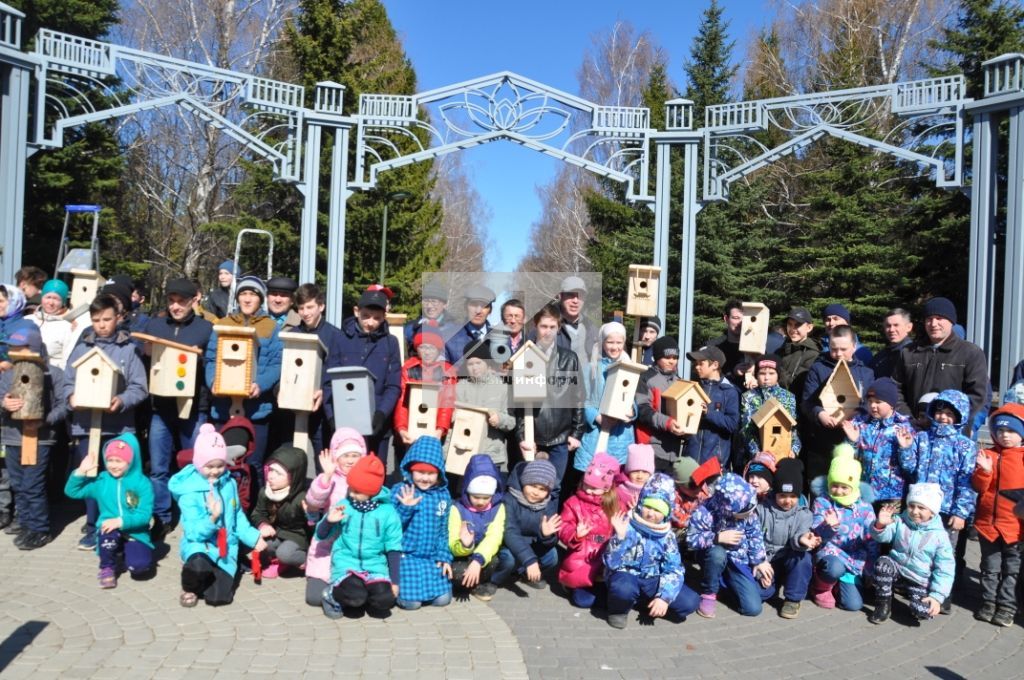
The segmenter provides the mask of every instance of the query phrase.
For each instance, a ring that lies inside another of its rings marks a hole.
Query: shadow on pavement
[[[0,673],[26,648],[31,645],[34,640],[48,624],[41,621],[28,621],[19,626],[0,644]]]

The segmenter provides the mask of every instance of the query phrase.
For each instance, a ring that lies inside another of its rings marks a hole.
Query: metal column
[[[299,281],[303,283],[315,282],[316,248],[319,207],[320,158],[321,152],[322,126],[315,124],[311,124],[307,126],[306,154],[304,167],[302,191],[304,198],[300,232],[300,248]]]
[[[348,188],[348,163],[350,130],[346,127],[336,127],[332,160],[329,218],[329,230],[327,264],[327,296],[326,317],[328,322],[340,328],[343,316],[343,291],[345,267],[345,247],[347,200],[352,193]]]
[[[13,282],[15,273],[21,266],[23,234],[23,224],[28,135],[31,69],[11,64],[0,64],[0,143],[0,280]]]
[[[694,299],[696,218],[702,206],[698,200],[697,189],[697,148],[698,140],[685,141],[684,156],[684,183],[681,203],[683,207],[682,224],[681,269],[679,311],[680,344],[681,354],[678,372],[685,378],[689,377],[691,368],[686,353],[692,350]]]
[[[668,259],[670,224],[671,183],[671,147],[669,143],[658,141],[656,145],[657,153],[657,169],[654,210],[655,214],[655,228],[653,264],[661,269],[657,306],[659,317],[665,325],[667,305]]]
[[[1008,389],[1013,366],[1024,357],[1024,275],[1024,108],[1017,107],[1009,110],[1009,145],[1008,152],[1006,250],[1005,256],[1003,326],[999,388],[1000,395]]]
[[[972,191],[970,246],[967,334],[968,339],[983,350],[988,358],[990,373],[993,350],[993,343],[990,310],[992,306],[992,292],[994,288],[995,262],[996,191],[998,146],[998,123],[990,113],[977,113],[973,125]]]

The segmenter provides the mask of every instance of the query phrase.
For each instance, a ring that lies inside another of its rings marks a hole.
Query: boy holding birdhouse
[[[98,458],[100,441],[135,431],[134,409],[148,397],[147,375],[136,346],[127,330],[119,327],[119,302],[111,295],[102,294],[95,298],[88,308],[92,327],[86,329],[70,354],[58,396],[58,403],[74,410],[71,419],[71,429],[73,465],[78,466],[87,455]],[[96,547],[98,507],[95,501],[86,498],[86,522],[84,535],[79,542],[79,549],[92,550]]]
[[[665,336],[654,341],[652,347],[652,357],[653,365],[641,376],[637,390],[636,399],[638,409],[637,422],[637,439],[639,443],[649,444],[655,449],[656,469],[663,472],[670,470],[674,462],[682,455],[684,424],[666,413],[662,403],[662,395],[678,379],[676,373],[680,354],[677,340],[673,338]]]
[[[702,464],[714,456],[725,470],[731,458],[733,436],[740,425],[739,392],[733,384],[723,377],[722,368],[726,361],[726,356],[719,347],[707,346],[687,354],[693,365],[700,387],[708,397],[697,433],[687,438],[686,455]]]
[[[464,375],[460,375],[455,390],[455,402],[488,410],[487,431],[479,453],[487,454],[498,468],[504,472],[508,467],[506,438],[515,429],[516,421],[509,408],[509,389],[497,372],[491,358],[491,340],[486,340],[472,343],[466,347],[463,358],[465,368]]]

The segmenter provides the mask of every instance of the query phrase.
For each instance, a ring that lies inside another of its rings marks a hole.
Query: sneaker
[[[77,547],[79,550],[88,551],[95,550],[97,545],[97,536],[95,530],[84,534],[78,542]]]
[[[489,581],[481,583],[471,591],[471,594],[478,599],[484,602],[488,602],[492,600],[497,591],[497,586]]]
[[[8,535],[12,535],[16,536],[20,534],[25,530],[17,519],[15,518],[7,527],[3,529],[4,534]]]
[[[981,606],[974,614],[974,618],[979,621],[986,622],[991,622],[996,613],[996,607],[994,603],[990,602],[983,602]]]
[[[700,604],[696,613],[705,618],[712,619],[716,617],[716,611],[717,597],[714,595],[701,595]]]
[[[336,601],[333,597],[330,586],[328,586],[323,591],[321,599],[321,603],[324,614],[327,618],[335,620],[342,618],[343,614],[342,605]]]
[[[607,617],[607,621],[610,626],[617,629],[625,629],[628,622],[628,614],[609,614]]]
[[[25,531],[15,540],[15,544],[18,549],[28,551],[40,548],[51,542],[52,538],[49,533],[29,531]]]
[[[98,577],[99,587],[103,589],[110,589],[116,587],[117,583],[116,573],[114,569],[108,567],[106,568],[101,568],[98,573]]]
[[[780,614],[781,618],[788,619],[794,619],[798,617],[801,607],[801,603],[797,601],[790,601],[786,600],[781,609]]]
[[[1002,627],[1009,627],[1014,623],[1015,611],[1004,607],[999,607],[990,621],[994,625]]]

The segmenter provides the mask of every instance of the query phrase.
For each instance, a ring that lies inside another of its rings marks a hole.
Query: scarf
[[[1,318],[10,319],[19,316],[26,304],[26,299],[22,291],[15,286],[8,284],[0,284],[6,292],[8,303],[6,314]]]
[[[522,505],[533,511],[543,511],[547,506],[549,497],[537,503],[531,503],[526,499],[521,490],[513,488],[510,488],[508,492],[514,498]]]
[[[380,504],[378,500],[371,499],[364,501],[359,501],[349,498],[349,502],[352,508],[357,511],[363,513],[367,513],[376,509]]]
[[[290,492],[290,486],[283,487],[283,488],[275,492],[270,486],[268,482],[265,487],[265,494],[268,499],[275,502],[280,502],[286,499]]]

